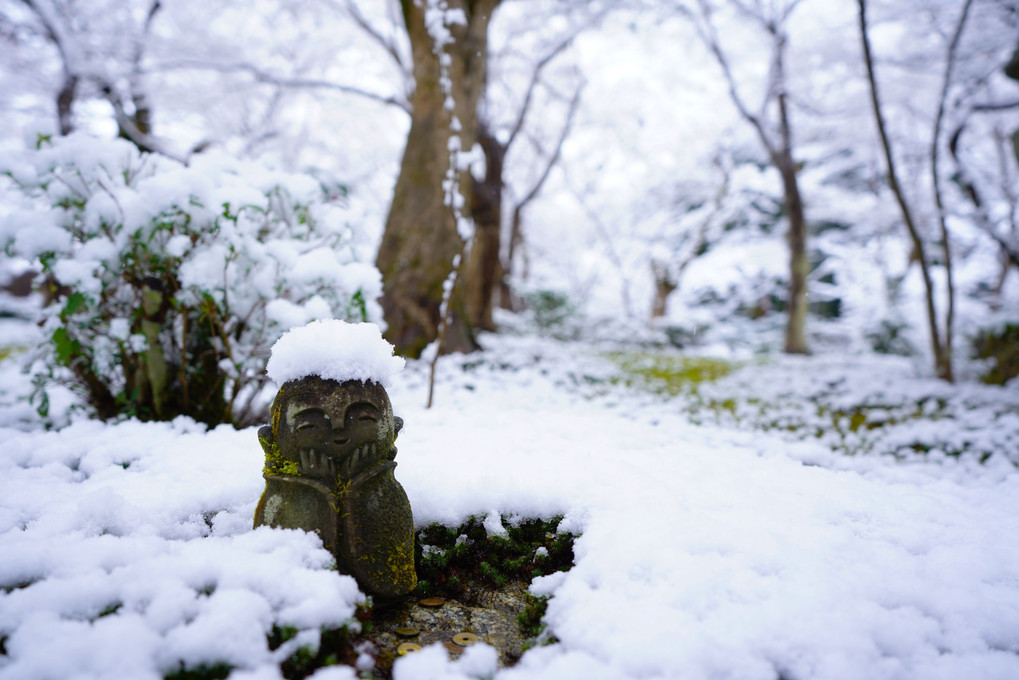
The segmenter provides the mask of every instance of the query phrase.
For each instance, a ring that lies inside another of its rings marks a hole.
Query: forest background
[[[1009,361],[1017,306],[1016,138],[1019,85],[1014,79],[1018,5],[1009,1],[825,2],[791,1],[543,2],[298,3],[94,2],[23,0],[0,7],[0,105],[8,170],[5,275],[9,280],[55,247],[48,241],[16,236],[29,222],[23,205],[50,190],[41,170],[28,179],[17,171],[26,149],[73,131],[108,139],[119,135],[144,152],[195,168],[208,156],[233,159],[235,170],[251,164],[314,178],[322,192],[303,201],[330,206],[328,223],[358,244],[342,262],[374,264],[382,275],[381,311],[361,314],[386,323],[400,354],[416,357],[442,334],[442,351],[476,349],[478,331],[496,329],[492,308],[529,310],[541,324],[558,323],[562,334],[657,337],[681,346],[712,344],[747,351],[875,351],[913,355],[943,379],[984,377]],[[277,283],[266,330],[249,349],[260,356],[286,326],[351,309],[349,298],[323,306]],[[374,302],[379,286],[362,270],[339,295]],[[52,284],[83,288],[76,275],[55,276],[42,257]],[[73,364],[73,329],[55,355]],[[83,190],[82,220],[92,193],[110,193],[99,184]],[[145,274],[128,285],[138,309]],[[57,258],[79,257],[87,234]],[[91,162],[68,153],[59,162],[72,165]],[[212,339],[217,358],[233,354]],[[229,346],[229,311],[220,309]],[[255,303],[235,313],[249,320]],[[251,369],[234,356],[235,372]]]

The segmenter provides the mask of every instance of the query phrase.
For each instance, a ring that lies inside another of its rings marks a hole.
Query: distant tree
[[[918,141],[907,139],[893,128],[877,69],[879,61],[871,41],[870,1],[857,0],[859,30],[870,95],[871,106],[887,171],[887,183],[895,199],[912,246],[912,257],[921,272],[924,289],[924,303],[936,376],[949,381],[954,379],[953,358],[956,300],[955,261],[957,256],[953,243],[956,237],[949,228],[949,220],[962,218],[996,240],[1006,258],[1015,255],[1007,229],[1015,220],[1014,190],[1007,178],[1014,172],[1001,156],[1003,136],[999,121],[990,121],[992,126],[974,125],[976,113],[986,117],[1002,104],[985,101],[996,97],[998,74],[1007,49],[1014,44],[1014,26],[1010,31],[1006,4],[984,3],[979,0],[963,0],[951,6],[940,6],[928,13],[928,21],[944,39],[931,43],[936,46],[922,55],[926,64],[939,64],[939,69],[925,69],[940,76],[931,84],[931,106],[911,128],[927,131],[926,168],[930,175],[930,201],[906,186],[898,160],[907,155],[918,157]],[[942,160],[948,151],[956,167],[949,183]],[[971,132],[969,144],[961,142],[965,130],[977,128],[984,132],[979,137]],[[944,272],[943,292],[933,272],[938,267]],[[991,210],[987,208],[992,193],[997,204],[1011,208]],[[975,171],[966,157],[979,158],[981,170]],[[959,199],[969,200],[973,207],[967,211]],[[1001,18],[988,10],[992,4],[1001,12]],[[906,24],[914,23],[913,17],[899,20]],[[913,100],[915,92],[900,96]],[[993,162],[996,147],[999,163]],[[908,61],[901,53],[896,60]]]
[[[1002,66],[995,52],[1001,54],[1003,43],[1011,47],[1014,42],[1004,43],[1019,26],[1019,3],[1002,3],[994,6],[999,12],[983,12],[970,34],[969,45],[964,45],[961,67],[972,72],[974,62],[982,67],[967,78],[968,87],[955,98],[955,114],[947,131],[947,146],[954,169],[952,177],[973,210],[973,222],[995,241],[1000,249],[1001,269],[994,287],[995,294],[1000,295],[1010,269],[1019,267],[1019,194],[1017,190],[1017,163],[1019,159],[1019,130],[1015,126],[1014,116],[1019,107],[1015,81],[1019,81],[1019,47],[1014,47]],[[975,147],[993,146],[993,162],[986,162],[986,156],[973,153]],[[977,43],[980,49],[973,49],[973,43]]]
[[[678,206],[681,213],[674,220],[680,227],[676,236],[670,239],[668,245],[661,248],[663,255],[651,258],[651,268],[654,287],[650,318],[652,322],[666,315],[669,296],[680,287],[685,272],[694,260],[708,251],[712,243],[720,238],[720,231],[735,206],[729,198],[731,182],[730,169],[726,166],[727,160],[720,152],[713,160],[713,166],[721,177],[712,199],[701,201],[699,195],[694,194],[696,203]]]
[[[732,101],[745,121],[751,125],[782,180],[785,217],[788,223],[787,238],[789,250],[789,281],[784,349],[788,353],[808,353],[805,331],[807,308],[807,277],[809,270],[806,247],[807,227],[798,179],[798,166],[795,156],[790,110],[786,58],[789,19],[801,0],[785,0],[778,2],[745,2],[741,0],[697,0],[691,5],[684,4],[679,6],[683,14],[690,18],[721,70]],[[721,9],[729,10],[762,30],[766,36],[770,47],[769,64],[762,102],[756,109],[751,108],[734,74],[730,56],[720,37],[715,17]]]
[[[571,94],[553,144],[531,156],[539,177],[513,193],[509,212],[502,201],[507,192],[506,159],[526,135],[536,91],[541,88],[548,65],[570,45],[578,33],[595,22],[605,10],[591,10],[586,3],[562,3],[538,13],[527,7],[525,16],[570,16],[566,31],[544,29],[546,48],[536,60],[527,54],[528,68],[516,67],[515,79],[526,76],[511,114],[491,104],[488,29],[500,0],[434,0],[420,7],[412,3],[400,4],[411,46],[413,85],[410,89],[411,126],[377,262],[384,278],[383,305],[389,327],[387,337],[405,354],[416,357],[428,343],[440,337],[441,352],[469,351],[478,347],[474,337],[476,330],[493,330],[492,308],[497,291],[506,293],[505,279],[520,239],[521,212],[538,194],[555,164],[579,102],[579,88]],[[511,234],[503,234],[503,222],[508,211],[512,216],[508,226]],[[444,289],[455,284],[444,302]],[[532,25],[523,31],[539,32]]]
[[[161,0],[132,0],[128,2],[113,2],[102,0],[86,5],[69,0],[2,0],[2,14],[15,34],[31,35],[47,43],[56,51],[61,67],[61,81],[54,94],[59,133],[68,134],[75,128],[74,104],[81,99],[103,99],[112,106],[120,136],[131,141],[144,151],[167,151],[153,135],[153,120],[151,103],[145,83],[143,63],[154,20],[162,7]]]
[[[383,307],[388,327],[387,337],[403,355],[417,357],[428,344],[438,338],[443,311],[444,283],[449,279],[465,241],[470,238],[470,178],[460,165],[478,140],[477,106],[484,86],[488,25],[499,0],[434,0],[427,3],[401,2],[401,6],[413,57],[414,90],[410,97],[411,125],[376,263],[383,276]],[[453,295],[444,342],[448,351],[469,351],[478,347],[461,298]]]

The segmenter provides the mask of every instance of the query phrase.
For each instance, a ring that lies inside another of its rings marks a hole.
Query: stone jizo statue
[[[405,491],[394,476],[396,450],[395,439],[404,422],[394,415],[386,390],[377,381],[354,379],[340,381],[313,374],[283,382],[270,410],[271,424],[259,429],[259,439],[266,456],[264,471],[266,487],[255,512],[254,525],[314,530],[336,558],[338,569],[355,577],[364,591],[383,599],[406,595],[417,585],[414,564],[414,529],[411,507]]]

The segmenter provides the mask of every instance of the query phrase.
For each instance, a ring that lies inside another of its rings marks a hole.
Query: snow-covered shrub
[[[567,295],[557,290],[545,289],[539,289],[523,294],[523,299],[532,316],[534,326],[540,334],[563,339],[575,336],[578,330],[571,322],[576,321],[577,308]]]
[[[327,201],[320,186],[309,177],[278,172],[217,153],[197,155],[189,166],[139,151],[127,142],[74,135],[60,139],[40,138],[36,147],[0,169],[25,196],[23,208],[0,218],[0,240],[8,255],[36,260],[53,302],[43,309],[41,322],[50,342],[37,350],[35,365],[40,411],[46,408],[45,386],[62,381],[80,389],[101,419],[129,413],[143,419],[170,419],[183,413],[206,423],[247,423],[256,413],[269,347],[286,329],[319,318],[380,321],[378,270],[363,261],[371,250],[345,221],[342,208]]]

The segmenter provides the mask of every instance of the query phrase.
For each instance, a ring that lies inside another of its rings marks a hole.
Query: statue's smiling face
[[[303,474],[320,478],[333,477],[338,473],[347,479],[389,456],[398,427],[387,395],[381,386],[351,381],[342,384],[323,379],[305,379],[296,384],[289,384],[282,389],[276,440],[283,457],[300,463]]]
[[[389,428],[385,427],[382,410],[369,402],[355,402],[346,406],[331,399],[321,405],[295,402],[287,406],[286,421],[293,438],[294,445],[298,450],[311,449],[329,453],[330,457],[338,459],[344,457],[363,445],[374,442],[382,444],[393,437]]]

